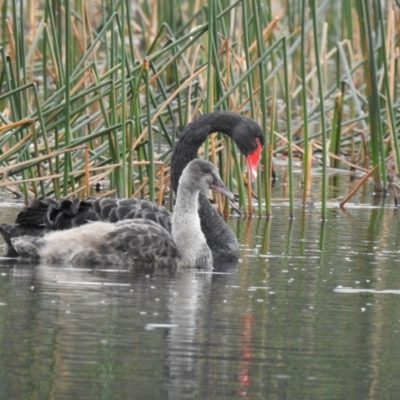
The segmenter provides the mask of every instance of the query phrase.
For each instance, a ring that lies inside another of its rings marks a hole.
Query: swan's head
[[[252,119],[241,115],[240,123],[234,127],[232,136],[240,151],[246,158],[249,171],[253,180],[257,179],[257,171],[265,139],[264,138],[264,133],[258,123]]]
[[[222,181],[217,170],[213,164],[203,159],[195,159],[187,165],[183,172],[179,182],[179,187],[183,185],[193,190],[197,190],[205,192],[210,189],[211,189],[224,195],[233,200],[234,196],[228,189]]]

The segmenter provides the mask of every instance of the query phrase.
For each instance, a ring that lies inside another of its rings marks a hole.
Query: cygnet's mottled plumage
[[[40,237],[21,236],[11,239],[12,244],[18,255],[27,258],[31,258],[53,263],[70,263],[74,265],[88,265],[93,264],[110,265],[117,264],[135,267],[142,269],[156,269],[181,267],[208,267],[212,265],[212,253],[201,230],[198,208],[198,202],[199,194],[211,188],[232,198],[233,194],[229,192],[221,180],[215,167],[205,160],[197,159],[189,163],[181,175],[175,209],[172,218],[172,234],[154,221],[143,219],[136,219],[120,221],[115,223],[103,222],[92,222],[79,227],[66,230],[53,232]]]

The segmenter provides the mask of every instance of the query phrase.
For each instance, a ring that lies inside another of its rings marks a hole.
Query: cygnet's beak
[[[214,175],[214,180],[212,184],[210,186],[211,189],[226,196],[227,197],[232,200],[234,199],[234,194],[230,191],[229,190],[219,177],[215,176]]]

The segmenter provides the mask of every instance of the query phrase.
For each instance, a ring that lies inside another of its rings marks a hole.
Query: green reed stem
[[[144,68],[144,78],[146,93],[146,101],[147,105],[146,110],[147,123],[148,135],[148,158],[149,164],[148,168],[149,190],[149,200],[154,202],[155,196],[155,181],[154,158],[154,147],[153,134],[151,112],[151,97],[150,93],[149,72],[149,61],[145,59]]]
[[[120,101],[122,106],[121,109],[121,130],[120,134],[121,140],[121,152],[123,155],[121,158],[122,166],[122,170],[120,175],[121,181],[118,186],[120,189],[119,194],[122,198],[127,196],[127,156],[126,158],[127,150],[127,140],[126,107],[127,94],[126,93],[126,76],[127,72],[126,63],[125,30],[126,21],[125,14],[125,2],[121,0],[120,6],[121,10],[120,27],[120,35],[121,47],[120,51],[121,65],[121,96]]]
[[[265,214],[268,218],[272,216],[272,210],[271,201],[272,197],[271,193],[272,189],[272,169],[273,171],[272,160],[273,140],[275,124],[276,106],[277,101],[276,96],[276,77],[273,77],[271,87],[271,110],[270,133],[269,140],[267,140],[267,143],[264,148],[263,155],[263,163],[265,171],[264,193],[265,205]]]
[[[369,14],[370,6],[368,1],[362,0],[358,0],[356,3],[359,15],[361,40],[365,64],[366,79],[368,91],[369,115],[370,137],[372,161],[373,167],[377,167],[374,171],[374,175],[375,190],[381,192],[384,190],[384,182],[386,182],[384,149],[383,149],[381,125],[381,116],[379,110],[379,95],[376,71],[375,52],[372,35],[372,22]]]
[[[71,62],[71,40],[72,42],[71,33],[71,5],[69,0],[64,0],[65,12],[65,30],[66,28],[65,37],[65,75],[66,79],[65,84],[65,121],[66,119],[65,128],[65,143],[67,147],[70,144],[71,134],[70,115],[71,109],[71,104],[70,99],[71,95],[70,90]],[[71,154],[67,153],[64,157],[65,157],[64,168],[64,177],[63,194],[65,197],[68,193],[68,185],[69,171],[71,171],[72,163]],[[71,183],[74,181],[72,179]]]
[[[260,2],[256,0],[253,0],[254,19],[257,49],[257,53],[258,57],[261,57],[263,48],[263,38],[262,36],[263,28],[261,24],[261,17],[262,11]],[[264,132],[267,132],[267,108],[266,99],[267,97],[265,85],[262,83],[265,81],[265,77],[264,64],[262,63],[259,67],[260,97],[260,106],[261,110],[262,122],[261,124]],[[262,210],[262,192],[261,175],[259,174],[257,181],[257,192],[259,193],[258,200],[258,215],[262,215],[263,211]],[[266,137],[265,148],[269,149],[269,143],[267,135]],[[268,171],[268,176],[269,178],[269,168]],[[267,161],[270,159],[268,157]],[[264,162],[264,166],[266,165]],[[268,189],[268,193],[270,192]]]
[[[232,149],[232,155],[234,160],[234,164],[235,172],[237,179],[237,186],[239,197],[239,203],[240,207],[244,210],[247,210],[247,199],[246,190],[243,179],[242,172],[240,165],[240,159],[237,150],[235,146],[233,146]]]
[[[382,65],[384,70],[383,78],[383,82],[384,86],[386,99],[387,103],[387,109],[389,116],[388,123],[391,136],[393,140],[393,144],[396,156],[397,166],[397,170],[400,171],[400,149],[398,136],[396,130],[396,122],[395,115],[389,83],[389,77],[388,62],[387,64],[388,57],[386,51],[386,41],[385,24],[385,20],[383,15],[382,6],[381,2],[377,2],[376,6],[378,11],[378,25],[379,25],[382,43],[381,48],[383,59]]]
[[[302,0],[301,11],[301,53],[300,57],[301,71],[301,80],[302,84],[301,97],[303,113],[303,133],[304,143],[303,166],[303,200],[302,198],[303,209],[306,205],[307,199],[307,189],[309,186],[309,178],[308,167],[311,155],[309,149],[309,136],[308,113],[308,108],[306,73],[306,33],[305,29],[306,23],[306,0]]]
[[[254,103],[254,98],[252,95],[253,91],[252,72],[250,73],[249,69],[250,69],[252,64],[251,61],[251,56],[249,50],[250,46],[248,29],[243,29],[243,49],[245,53],[246,65],[246,69],[249,73],[246,75],[248,87],[248,91],[250,94],[250,106],[251,114],[254,115],[255,108]],[[242,25],[247,28],[248,20],[248,9],[247,0],[242,0]]]
[[[325,109],[324,101],[323,86],[321,66],[319,61],[316,66],[317,71],[318,87],[318,91],[320,103],[321,112],[320,113],[321,124],[322,138],[322,146],[323,148],[322,157],[322,219],[326,218],[327,189],[327,144],[326,126]],[[320,60],[320,53],[318,36],[317,17],[316,7],[315,0],[310,0],[313,27],[314,37],[314,48],[315,56],[316,60]]]
[[[294,188],[293,165],[292,138],[291,121],[292,117],[291,112],[291,100],[289,84],[289,66],[287,48],[287,42],[286,37],[282,37],[282,41],[284,68],[285,97],[286,99],[286,123],[287,129],[288,151],[288,160],[289,182],[289,198],[290,218],[293,219],[294,217]]]
[[[343,84],[342,91],[338,92],[335,99],[335,107],[333,120],[332,125],[332,130],[330,146],[330,152],[338,156],[340,152],[341,136],[342,130],[342,123],[341,125],[343,114],[343,92],[344,86]],[[330,159],[330,167],[335,168],[339,168],[339,160],[334,158]]]
[[[207,15],[208,17],[208,26],[207,57],[208,61],[207,66],[207,92],[204,109],[206,113],[211,112],[213,108],[215,94],[214,93],[214,78],[213,74],[214,66],[214,54],[213,50],[214,44],[215,18],[215,0],[210,0],[208,3]],[[207,161],[209,158],[209,140],[207,139],[205,143],[205,152],[204,157]]]

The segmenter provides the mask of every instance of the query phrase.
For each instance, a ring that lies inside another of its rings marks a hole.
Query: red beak
[[[254,152],[250,154],[246,157],[247,161],[248,168],[250,172],[251,178],[254,182],[257,178],[257,171],[260,159],[262,148],[262,147],[261,143],[259,139],[256,139],[257,145],[257,147]]]

